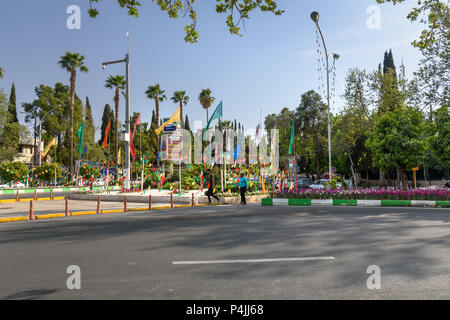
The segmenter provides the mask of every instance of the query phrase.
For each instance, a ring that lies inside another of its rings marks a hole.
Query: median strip
[[[358,206],[362,207],[373,206],[412,207],[450,207],[450,201],[413,200],[366,200],[346,199],[342,200],[334,199],[287,199],[267,198],[263,198],[261,204],[263,206]]]

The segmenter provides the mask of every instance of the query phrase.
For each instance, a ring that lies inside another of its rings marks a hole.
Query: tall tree
[[[180,109],[180,118],[181,126],[182,130],[184,128],[183,119],[183,105],[187,105],[189,98],[186,94],[186,91],[180,91],[175,91],[172,96],[171,99],[174,103],[179,103]]]
[[[206,110],[206,122],[208,122],[209,121],[208,110],[214,102],[215,100],[215,98],[211,96],[211,90],[209,89],[203,89],[199,95],[198,99],[203,108]]]
[[[155,111],[156,110],[152,110],[152,114],[151,123],[153,123],[157,124],[156,116]]]
[[[189,120],[188,115],[186,114],[184,123],[184,127],[186,130],[191,131]]]
[[[58,63],[60,67],[64,69],[70,73],[70,110],[69,119],[70,123],[69,138],[69,154],[70,170],[71,178],[73,177],[74,169],[73,144],[73,135],[74,125],[73,121],[74,113],[74,105],[76,85],[76,78],[78,69],[82,72],[88,73],[88,69],[85,65],[84,61],[85,57],[77,53],[66,52],[64,56],[61,57]]]
[[[114,111],[111,108],[109,104],[106,104],[103,111],[101,129],[101,137],[98,143],[101,147],[105,138],[106,131],[109,121],[111,121],[110,130],[109,129],[108,140],[108,148],[107,150],[103,150],[105,155],[108,160],[111,160],[109,156],[110,156],[110,150],[112,145],[116,146],[115,145],[115,138],[116,138],[114,133],[116,132]]]
[[[399,186],[401,181],[405,181],[405,171],[417,166],[420,162],[426,150],[426,141],[423,136],[424,125],[423,120],[423,115],[419,112],[410,108],[402,107],[386,113],[376,122],[373,132],[370,132],[367,144],[372,154],[373,164],[384,171],[391,170],[397,168]],[[404,182],[402,187],[407,187]]]
[[[124,90],[126,84],[125,77],[118,75],[114,76],[110,75],[106,82],[105,87],[111,89],[115,89],[114,103],[115,101],[115,159],[115,163],[118,163],[119,159],[118,157],[119,145],[119,110],[120,94],[120,90]]]
[[[390,49],[388,53],[387,50],[384,55],[383,66],[383,74],[385,74],[387,73],[389,69],[391,69],[395,72],[393,73],[396,74],[396,69],[392,52],[392,49]]]
[[[147,98],[152,99],[155,101],[156,119],[157,119],[156,123],[158,123],[160,118],[160,114],[159,103],[162,102],[167,99],[166,95],[164,94],[165,92],[166,91],[161,89],[159,84],[157,84],[153,86],[149,86],[146,92]]]
[[[21,137],[25,137],[27,135],[27,131],[25,127],[20,125],[16,122],[12,121],[13,116],[11,114],[8,110],[8,106],[6,97],[4,93],[0,89],[0,160],[12,161],[18,152],[18,146],[17,142]]]
[[[306,141],[310,140],[313,147],[313,151],[315,156],[316,172],[318,178],[321,174],[321,160],[326,158],[327,134],[326,136],[327,128],[327,105],[322,100],[320,95],[313,90],[310,90],[302,95],[300,104],[295,112],[296,128],[299,128],[303,136],[303,140]],[[307,147],[305,151],[308,151]]]
[[[18,120],[17,114],[16,97],[16,93],[14,81],[12,84],[10,96],[8,106],[8,111],[13,117],[12,121],[16,122],[16,123],[20,122]]]
[[[3,70],[0,66],[0,79],[3,79],[4,77],[4,72],[5,74],[4,68]]]
[[[368,168],[370,164],[369,161],[369,152],[365,144],[367,139],[367,133],[371,131],[372,126],[372,117],[370,117],[368,93],[368,76],[366,72],[356,68],[349,70],[347,74],[344,98],[345,98],[345,105],[344,109],[336,119],[334,126],[335,130],[333,135],[334,139],[333,149],[335,154],[340,154],[344,161],[344,166],[351,169],[355,184],[357,187],[360,180],[360,176],[359,172],[363,167]]]

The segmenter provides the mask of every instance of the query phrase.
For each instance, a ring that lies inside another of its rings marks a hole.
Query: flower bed
[[[338,189],[334,190],[330,189],[305,189],[296,191],[294,190],[288,190],[275,193],[273,197],[278,198],[307,199],[327,199],[350,200],[419,200],[427,200],[450,201],[450,190],[442,188],[438,189],[426,189],[408,190],[394,189],[390,190],[384,189],[367,189],[360,188],[356,189]]]

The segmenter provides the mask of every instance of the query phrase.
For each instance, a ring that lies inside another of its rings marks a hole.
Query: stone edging
[[[265,198],[261,202],[262,206],[358,206],[362,207],[373,206],[395,206],[418,207],[450,207],[450,201],[439,201],[417,200],[348,200],[326,199],[322,200],[318,199],[287,199]]]

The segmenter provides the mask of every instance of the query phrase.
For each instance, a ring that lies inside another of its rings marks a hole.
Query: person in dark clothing
[[[220,201],[218,197],[214,194],[215,182],[214,175],[209,168],[207,171],[206,171],[209,176],[208,179],[209,181],[209,185],[207,193],[208,198],[210,205],[211,203],[211,197],[215,198],[218,202]]]

